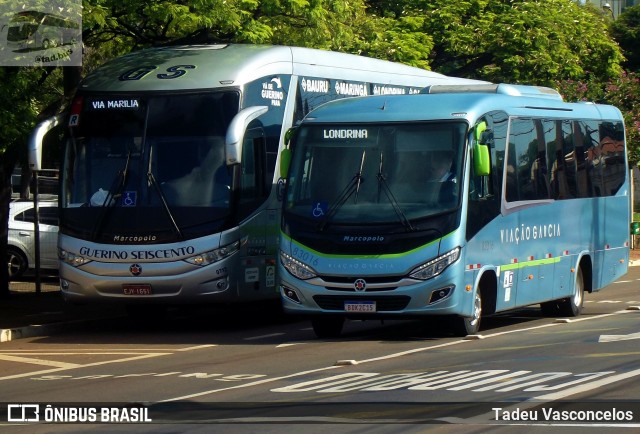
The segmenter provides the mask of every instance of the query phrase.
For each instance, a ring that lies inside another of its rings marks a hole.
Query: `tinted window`
[[[506,170],[506,198],[507,202],[553,199],[568,199],[578,197],[601,197],[615,195],[624,182],[626,176],[624,134],[622,123],[570,120],[548,120],[524,118],[511,119],[508,147]]]
[[[58,207],[39,207],[40,223],[58,226]],[[13,220],[33,223],[35,222],[35,208],[30,208],[14,216],[16,217]]]

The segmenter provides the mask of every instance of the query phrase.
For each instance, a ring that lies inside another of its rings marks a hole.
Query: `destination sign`
[[[137,99],[129,98],[104,98],[102,99],[94,99],[90,101],[85,107],[89,110],[116,110],[131,109],[135,110],[139,109],[141,105],[141,101]]]

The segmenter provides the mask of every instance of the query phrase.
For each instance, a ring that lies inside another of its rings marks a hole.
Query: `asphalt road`
[[[543,317],[537,306],[486,320],[480,335],[465,339],[455,338],[436,321],[350,322],[339,339],[317,340],[307,322],[265,314],[260,306],[214,311],[175,311],[158,325],[119,318],[50,337],[32,338],[3,343],[0,350],[0,429],[9,432],[267,432],[307,433],[346,432],[356,433],[437,432],[546,432],[581,432],[587,429],[612,432],[632,432],[640,427],[640,268],[634,266],[624,278],[598,293],[587,295],[583,315],[573,319]],[[18,422],[22,414],[51,423]],[[37,417],[33,407],[20,407],[26,404],[39,404]],[[64,423],[71,419],[89,423]],[[117,425],[101,421],[131,423]]]

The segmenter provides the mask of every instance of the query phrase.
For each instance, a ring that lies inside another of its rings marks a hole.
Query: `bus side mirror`
[[[473,158],[475,175],[480,176],[486,176],[490,174],[489,144],[492,138],[492,134],[490,130],[487,130],[487,124],[483,121],[478,124],[475,128],[474,135]]]
[[[295,128],[289,128],[285,134],[284,138],[285,148],[281,151],[280,156],[280,177],[285,178],[287,177],[290,166],[292,152],[291,150],[290,143],[295,131]]]
[[[250,122],[268,111],[268,106],[253,106],[241,110],[232,120],[227,131],[225,142],[226,154],[226,165],[232,165],[241,163],[242,147],[245,132]]]
[[[291,150],[289,149],[284,149],[281,151],[280,158],[280,177],[282,178],[286,178],[288,174],[289,169],[291,160]]]
[[[42,155],[43,141],[48,132],[63,122],[63,115],[57,115],[46,120],[36,126],[29,139],[28,146],[28,157],[30,169],[33,171],[38,171],[42,170]]]
[[[489,151],[489,146],[477,143],[476,143],[473,148],[474,171],[476,176],[486,176],[490,174]]]

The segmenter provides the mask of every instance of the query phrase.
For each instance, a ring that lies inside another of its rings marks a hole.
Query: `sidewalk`
[[[0,343],[28,337],[47,336],[78,326],[78,324],[126,315],[125,309],[121,306],[89,305],[71,305],[65,302],[55,281],[41,284],[41,293],[35,293],[35,284],[26,285],[25,282],[11,283],[10,284],[10,296],[6,298],[0,298]]]
[[[126,315],[125,307],[114,305],[70,305],[65,302],[55,281],[51,280],[42,284],[40,293],[35,293],[35,284],[22,282],[10,284],[10,296],[6,299],[0,298],[0,342],[6,342],[22,338],[42,336],[46,336],[67,330],[89,321],[98,321],[103,319],[120,317]],[[640,250],[634,250],[629,266],[640,266]]]

